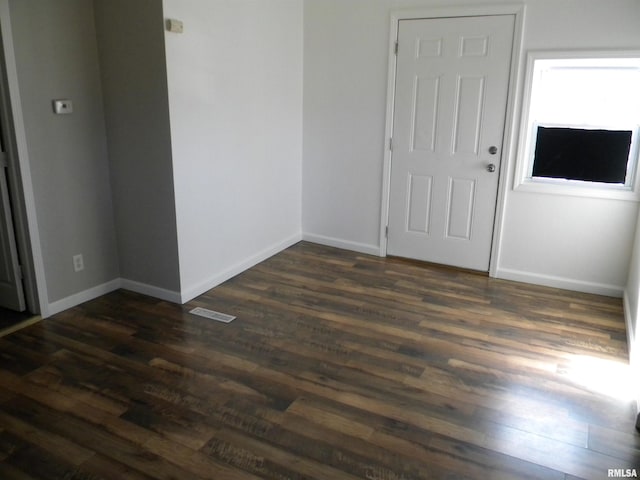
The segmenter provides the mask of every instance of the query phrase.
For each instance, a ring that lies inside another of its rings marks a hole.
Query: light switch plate
[[[73,112],[73,102],[68,99],[59,99],[53,101],[53,106],[55,114],[69,114]]]

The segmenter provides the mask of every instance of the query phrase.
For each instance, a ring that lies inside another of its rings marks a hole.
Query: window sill
[[[599,184],[591,185],[580,182],[573,182],[565,180],[541,179],[536,179],[528,178],[514,184],[514,191],[526,193],[531,193],[581,197],[625,201],[640,202],[640,193],[628,186]]]

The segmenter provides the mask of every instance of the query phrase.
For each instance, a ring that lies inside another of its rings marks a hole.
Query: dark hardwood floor
[[[0,307],[0,332],[4,330],[12,327],[20,323],[33,317],[34,316],[27,312],[17,312],[13,311]]]
[[[302,242],[182,307],[124,291],[115,292],[0,339],[0,479],[257,479],[533,479],[566,480],[607,478],[609,469],[640,468],[640,437],[634,430],[635,406],[623,391],[633,380],[617,377],[628,359],[621,300],[494,280],[481,275],[394,259],[381,259]],[[231,324],[223,324],[187,313],[196,305],[238,316]]]

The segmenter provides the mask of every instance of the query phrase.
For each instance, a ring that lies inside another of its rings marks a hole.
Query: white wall
[[[308,238],[371,252],[379,248],[380,207],[385,134],[384,130],[387,82],[389,25],[390,12],[396,8],[442,6],[450,3],[432,0],[305,0],[304,32],[303,230]],[[515,153],[514,149],[503,164],[509,169],[500,254],[497,263],[497,275],[581,290],[620,295],[625,284],[638,209],[635,203],[522,193],[511,191]],[[523,49],[555,49],[640,48],[640,3],[635,0],[583,1],[528,0]],[[476,0],[465,4],[482,4],[487,2]],[[519,70],[522,80],[524,65],[522,61]]]
[[[303,230],[306,238],[335,245],[371,253],[377,252],[380,219],[383,152],[386,143],[384,135],[388,60],[389,16],[392,2],[383,0],[306,0],[304,8],[304,98],[303,163]]]
[[[597,293],[621,295],[626,284],[638,210],[637,204],[632,202],[525,193],[511,190],[512,178],[510,174],[507,192],[501,255],[498,262],[498,276]],[[528,1],[524,45],[525,51],[531,49],[640,49],[640,2],[632,0],[614,0],[605,2],[591,0],[562,2],[546,1]],[[509,164],[512,168],[515,153],[513,149]]]
[[[295,0],[163,0],[165,17],[184,21],[184,34],[165,32],[168,83],[182,297],[187,300],[299,239],[301,228],[302,48],[302,2]]]
[[[634,372],[633,378],[637,379],[637,387],[636,394],[638,411],[640,414],[640,219],[639,219],[637,232],[636,233],[632,257],[629,266],[629,275],[624,297],[625,316],[627,324],[627,335],[629,347],[630,364]]]

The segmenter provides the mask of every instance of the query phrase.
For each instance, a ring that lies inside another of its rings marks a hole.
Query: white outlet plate
[[[84,265],[83,256],[82,254],[78,254],[73,256],[73,261],[74,271],[77,272],[84,270]]]

